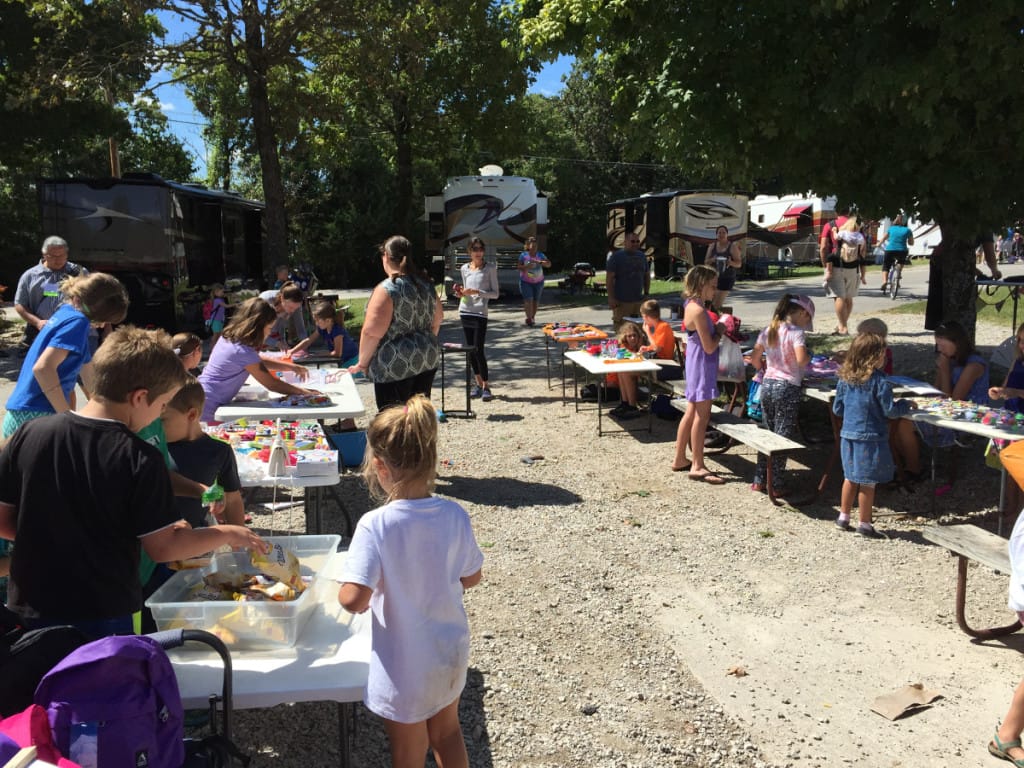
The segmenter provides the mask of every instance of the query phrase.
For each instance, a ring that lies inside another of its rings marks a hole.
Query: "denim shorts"
[[[531,301],[539,301],[544,287],[544,282],[532,283],[520,280],[520,289],[524,300]]]
[[[864,485],[875,485],[891,481],[895,474],[895,465],[887,439],[877,440],[854,440],[841,438],[841,458],[845,479],[852,483]]]

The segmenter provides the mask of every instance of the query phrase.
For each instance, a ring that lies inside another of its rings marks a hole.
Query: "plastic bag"
[[[745,381],[745,366],[741,349],[738,344],[727,337],[723,337],[719,347],[718,372],[718,380]]]

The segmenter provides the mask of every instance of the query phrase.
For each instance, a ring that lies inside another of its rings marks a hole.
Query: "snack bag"
[[[284,549],[280,543],[274,543],[269,552],[265,554],[255,551],[251,552],[251,560],[254,567],[261,573],[293,588],[297,593],[301,593],[306,587],[301,577],[301,570],[298,558],[291,550]]]

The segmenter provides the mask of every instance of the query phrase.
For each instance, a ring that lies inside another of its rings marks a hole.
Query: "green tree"
[[[306,75],[304,34],[327,23],[345,6],[330,0],[304,0],[297,2],[246,0],[156,0],[162,10],[177,15],[190,31],[182,40],[166,43],[157,61],[180,81],[211,75],[218,81],[206,80],[200,87],[206,91],[195,106],[211,120],[215,130],[216,172],[231,171],[231,155],[244,128],[230,121],[240,100],[246,107],[245,119],[251,140],[243,149],[252,149],[258,157],[265,209],[265,257],[271,265],[287,261],[290,243],[286,210],[287,198],[281,167],[281,146],[295,139]]]
[[[410,232],[422,209],[416,194],[415,172],[420,159],[439,158],[442,173],[465,174],[474,170],[470,164],[484,149],[498,159],[517,143],[518,101],[526,91],[529,62],[520,55],[513,18],[500,12],[500,8],[489,0],[390,0],[353,0],[347,4],[348,15],[337,27],[319,26],[309,44],[316,69],[315,91],[326,100],[319,115],[336,126],[336,135],[346,141],[369,142],[382,148],[395,172],[390,225],[394,231]]]
[[[936,261],[941,270],[945,317],[974,328],[973,243],[976,234],[1021,218],[1023,201],[1010,182],[1024,173],[1024,134],[1014,129],[1024,117],[1024,104],[1017,93],[1024,71],[1023,17],[1020,4],[1009,0],[981,4],[922,0],[771,0],[750,6],[658,0],[605,1],[601,0],[520,0],[525,40],[540,56],[558,51],[599,52],[614,77],[617,106],[636,105],[619,127],[677,165],[716,175],[735,186],[753,188],[759,179],[774,179],[790,190],[812,189],[832,193],[870,213],[910,209],[941,224],[944,246]]]

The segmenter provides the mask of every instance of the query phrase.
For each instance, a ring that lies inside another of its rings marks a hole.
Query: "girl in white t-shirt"
[[[432,496],[437,466],[437,422],[435,409],[427,399],[417,394],[404,405],[382,410],[368,428],[363,473],[372,495],[388,503],[361,517],[347,553],[339,595],[340,604],[351,613],[372,610],[371,658],[364,701],[367,708],[384,719],[394,767],[423,766],[428,747],[433,750],[437,763],[448,768],[468,768],[468,757],[458,718],[458,703],[465,684],[469,657],[469,626],[462,600],[464,590],[480,582],[483,555],[475,540],[468,514],[459,504]]]
[[[761,369],[762,359],[766,362],[762,381],[761,402],[764,425],[776,434],[792,439],[799,437],[798,414],[804,370],[811,359],[805,340],[805,330],[813,330],[814,303],[808,296],[786,293],[778,302],[769,325],[759,335],[751,356],[751,363],[756,371]],[[766,457],[760,453],[751,490],[762,492],[768,490],[767,476],[771,478],[773,496],[784,494],[783,474],[785,467],[785,457],[772,459],[771,472],[767,472],[768,466]]]

